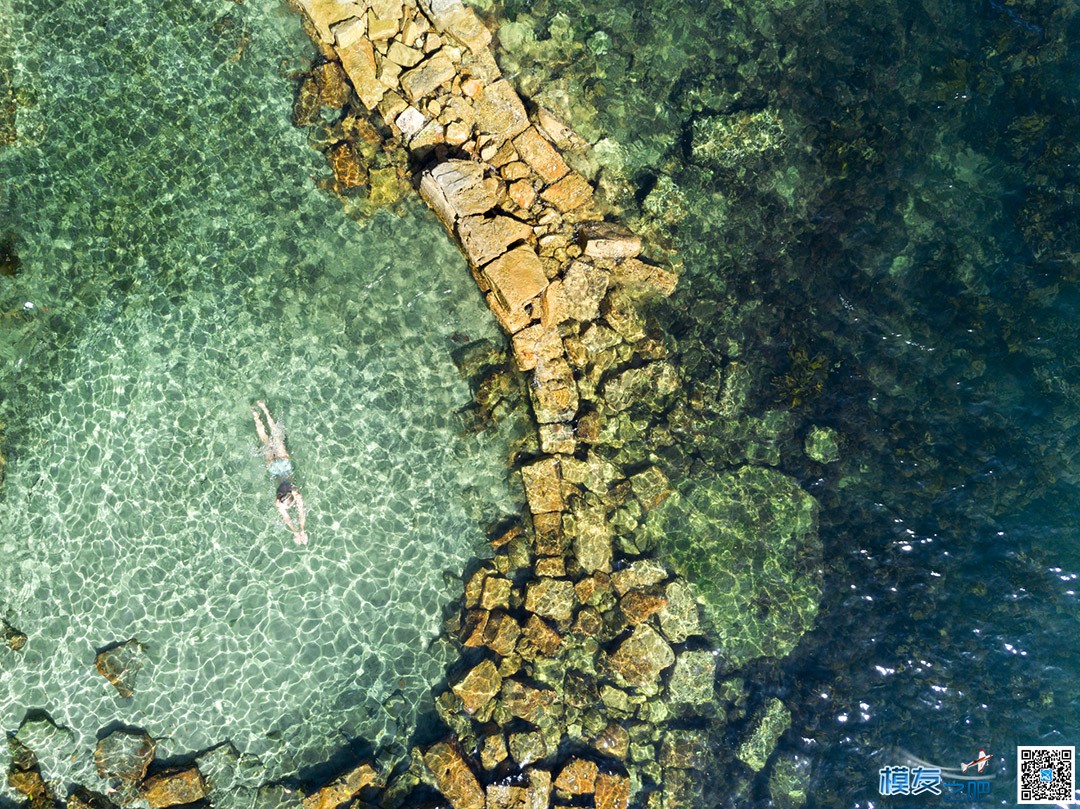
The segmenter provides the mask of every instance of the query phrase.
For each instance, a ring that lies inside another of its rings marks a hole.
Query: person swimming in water
[[[286,450],[284,430],[271,416],[264,402],[260,400],[257,404],[267,419],[265,427],[258,411],[253,408],[252,413],[267,465],[268,474],[277,483],[276,498],[276,506],[283,521],[293,533],[295,543],[307,545],[308,539],[305,529],[306,513],[304,503],[299,490],[292,481],[293,465]],[[289,513],[294,507],[298,513],[295,523]]]

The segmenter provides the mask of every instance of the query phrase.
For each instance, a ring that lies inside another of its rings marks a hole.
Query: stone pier
[[[616,531],[627,530],[668,496],[667,481],[659,469],[636,458],[627,470],[611,462],[609,422],[643,397],[665,396],[678,386],[677,374],[639,309],[641,301],[673,292],[677,278],[672,271],[641,258],[642,240],[626,228],[605,219],[588,180],[570,167],[563,152],[581,145],[571,126],[542,108],[530,107],[501,73],[491,51],[491,32],[476,14],[457,0],[296,0],[327,65],[320,68],[344,74],[373,125],[406,151],[413,184],[461,249],[487,304],[511,340],[514,364],[527,378],[540,452],[520,466],[529,514],[492,543],[496,553],[466,583],[462,614],[450,625],[468,659],[435,703],[449,730],[446,739],[414,755],[413,766],[378,790],[368,786],[359,796],[378,805],[409,807],[411,790],[422,783],[437,789],[454,809],[544,808],[554,801],[623,809],[632,801],[649,806],[687,806],[693,803],[691,770],[703,762],[704,737],[667,728],[666,719],[712,699],[715,661],[709,654],[682,650],[684,641],[703,632],[690,589],[654,560],[617,560]],[[336,782],[307,800],[323,809],[347,800]],[[333,167],[335,152],[355,147],[347,141],[327,151]],[[335,167],[339,182],[360,174]]]

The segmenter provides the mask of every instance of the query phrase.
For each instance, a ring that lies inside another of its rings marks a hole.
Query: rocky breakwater
[[[636,401],[673,394],[679,383],[661,340],[641,312],[642,301],[674,291],[676,274],[641,258],[642,240],[598,211],[592,185],[568,165],[560,151],[577,143],[572,131],[542,108],[529,109],[499,69],[489,49],[491,34],[476,14],[456,0],[298,0],[310,32],[328,63],[338,63],[370,118],[369,125],[406,151],[415,186],[463,251],[492,312],[510,337],[515,365],[525,375],[538,434],[519,467],[529,508],[520,521],[492,542],[496,554],[467,576],[462,612],[447,627],[462,644],[463,660],[435,705],[449,732],[444,740],[414,753],[411,767],[393,775],[385,788],[364,787],[363,799],[388,806],[410,805],[432,786],[456,809],[539,807],[568,801],[613,809],[635,802],[652,806],[692,805],[695,780],[708,755],[703,735],[684,727],[697,710],[714,700],[716,659],[692,643],[704,633],[690,588],[655,560],[622,558],[616,536],[630,531],[669,494],[666,477],[626,441],[625,411]],[[344,802],[334,785],[308,799],[322,806]]]

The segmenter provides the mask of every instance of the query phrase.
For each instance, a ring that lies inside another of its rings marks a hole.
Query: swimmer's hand
[[[303,531],[299,531],[294,533],[294,543],[298,545],[304,545],[308,544],[308,535]]]

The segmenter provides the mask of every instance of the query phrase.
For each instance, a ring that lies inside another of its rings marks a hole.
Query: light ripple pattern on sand
[[[230,738],[240,750],[261,756],[268,781],[324,761],[349,738],[403,742],[452,654],[437,636],[442,610],[461,586],[447,578],[483,547],[480,523],[516,508],[506,483],[507,434],[461,437],[454,413],[471,399],[449,356],[460,335],[501,340],[461,258],[431,215],[415,206],[402,219],[382,213],[361,229],[310,183],[322,160],[289,125],[290,86],[280,74],[281,53],[300,53],[304,41],[292,14],[271,4],[110,2],[107,6],[80,2],[16,16],[14,34],[21,82],[36,89],[39,132],[0,155],[0,211],[17,231],[21,273],[0,285],[0,416],[7,429],[8,477],[0,496],[0,610],[31,636],[25,650],[0,657],[0,725],[13,731],[28,710],[43,709],[76,735],[75,760],[41,751],[51,778],[94,783],[92,751],[97,731],[114,721],[146,728],[167,757]],[[310,545],[298,548],[278,520],[249,410],[260,397],[282,417],[308,509]],[[136,635],[148,657],[132,699],[124,700],[93,669],[95,648]]]

